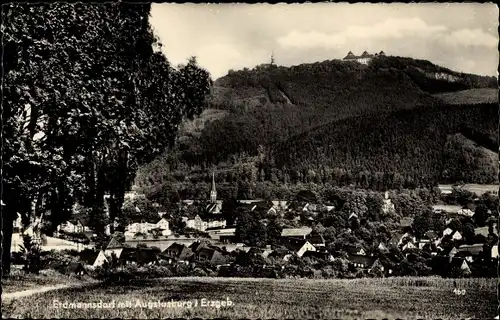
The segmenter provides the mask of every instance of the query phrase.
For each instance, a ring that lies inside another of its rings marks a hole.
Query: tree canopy
[[[149,24],[150,4],[79,4],[58,3],[54,4],[12,4],[2,7],[4,23],[3,147],[2,151],[3,169],[2,199],[5,204],[4,234],[8,234],[15,211],[27,216],[47,211],[54,227],[69,218],[74,203],[79,202],[89,208],[98,234],[104,230],[104,194],[110,194],[110,208],[111,220],[120,215],[125,193],[133,181],[137,167],[152,160],[174,142],[178,126],[184,117],[192,117],[201,112],[203,101],[209,91],[210,77],[207,71],[198,67],[193,57],[180,69],[173,68],[160,50],[161,45],[154,35]],[[4,243],[4,248],[10,247],[10,240]]]

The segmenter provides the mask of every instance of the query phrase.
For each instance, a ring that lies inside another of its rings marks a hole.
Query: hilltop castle
[[[347,55],[343,58],[343,60],[348,61],[355,61],[359,63],[367,65],[374,57],[379,56],[385,56],[385,55],[384,51],[380,51],[380,53],[371,54],[366,51],[363,52],[361,56],[358,56],[354,55],[350,50]]]

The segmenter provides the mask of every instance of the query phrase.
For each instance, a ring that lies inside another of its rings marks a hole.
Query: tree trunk
[[[11,249],[13,229],[13,212],[6,205],[2,210],[2,276],[10,274],[11,258]]]

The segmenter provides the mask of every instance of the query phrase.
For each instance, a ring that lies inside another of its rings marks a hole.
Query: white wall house
[[[23,227],[22,222],[21,216],[18,212],[16,218],[13,222],[13,228],[21,229]]]
[[[134,234],[139,232],[142,233],[147,233],[153,229],[157,228],[157,224],[150,223],[146,222],[147,223],[133,223],[129,225],[125,228],[127,234]]]
[[[298,257],[302,257],[303,254],[308,251],[316,251],[316,249],[310,242],[306,241],[304,244],[296,253]]]
[[[101,250],[97,256],[93,264],[92,263],[92,268],[95,268],[101,266],[106,262],[108,262],[108,260],[105,255],[104,251]]]
[[[389,193],[387,192],[385,192],[385,197],[383,201],[382,210],[385,213],[383,214],[387,214],[395,211],[395,207],[390,198],[389,197]]]
[[[185,217],[184,216],[183,220],[186,224],[186,227],[202,231],[204,231],[208,228],[208,224],[207,222],[202,220],[199,215],[195,215],[197,216],[193,219],[188,219]]]
[[[161,219],[161,220],[157,222],[156,227],[163,230],[161,232],[163,236],[168,236],[172,234],[172,232],[169,228],[169,221],[164,218]]]
[[[443,232],[443,236],[445,236],[451,234],[452,234],[453,230],[449,228],[446,228]]]
[[[462,239],[462,235],[457,231],[455,231],[452,236],[452,239],[456,240],[460,240]]]
[[[58,226],[57,230],[58,232],[63,231],[69,233],[81,233],[89,231],[89,228],[85,226],[79,221],[75,223],[68,221],[65,222]]]
[[[491,257],[494,258],[498,258],[498,245],[494,245],[491,250]]]
[[[212,221],[208,221],[208,228],[225,228],[226,226],[226,220],[214,220]]]

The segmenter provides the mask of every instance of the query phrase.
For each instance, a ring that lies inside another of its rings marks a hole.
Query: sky
[[[186,62],[190,56],[196,56],[199,64],[210,72],[213,79],[226,75],[229,69],[238,70],[245,67],[250,68],[262,63],[269,63],[273,53],[276,64],[286,66],[343,58],[350,51],[359,56],[365,50],[371,53],[383,51],[388,55],[410,57],[429,60],[434,63],[461,72],[497,76],[499,56],[498,47],[498,7],[493,4],[465,3],[361,4],[335,3],[290,4],[176,4],[159,3],[152,6],[150,22],[163,45],[162,49],[169,61],[175,65]]]

